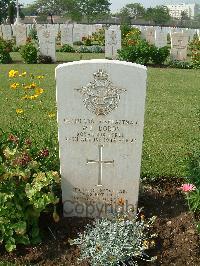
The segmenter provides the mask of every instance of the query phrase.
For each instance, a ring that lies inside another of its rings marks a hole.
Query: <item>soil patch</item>
[[[200,243],[195,224],[195,219],[193,214],[189,212],[186,202],[181,192],[176,189],[181,186],[181,180],[173,179],[162,179],[149,183],[144,183],[141,188],[139,203],[139,207],[143,207],[143,211],[146,217],[158,216],[152,232],[158,235],[155,248],[150,251],[150,255],[158,257],[157,261],[153,263],[140,262],[141,266],[151,265],[156,266],[162,265],[165,266],[200,266]],[[78,264],[77,259],[80,251],[74,246],[69,245],[68,240],[77,237],[78,233],[83,231],[86,224],[91,222],[91,219],[69,218],[62,218],[56,225],[49,215],[44,214],[41,218],[41,227],[43,239],[42,243],[36,246],[18,246],[17,250],[11,253],[6,253],[3,247],[0,248],[0,262],[11,262],[21,266],[29,265],[58,266],[64,265],[71,266],[81,265],[82,266],[88,266],[87,263]]]

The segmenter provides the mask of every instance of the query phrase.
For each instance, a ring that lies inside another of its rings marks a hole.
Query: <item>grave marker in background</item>
[[[2,29],[3,37],[4,40],[11,40],[12,38],[12,30],[10,25],[2,25]]]
[[[187,33],[176,32],[171,34],[171,56],[173,60],[180,60],[178,61],[186,60],[187,58],[187,47],[189,38]]]
[[[14,24],[15,33],[16,41],[16,45],[17,47],[23,45],[27,44],[26,43],[27,37],[27,32],[26,25],[24,24],[16,24],[15,26]]]
[[[46,29],[42,27],[40,28],[38,28],[37,34],[38,32],[39,45],[40,53],[41,55],[50,56],[55,63],[56,60],[56,45],[55,47],[56,41],[56,31],[55,33],[54,29],[50,30]]]
[[[71,24],[64,24],[60,26],[61,34],[61,45],[68,44],[72,46],[73,44],[73,25]]]
[[[117,57],[117,51],[121,49],[121,31],[118,26],[112,26],[107,30],[105,32],[105,57],[107,58],[116,59]]]

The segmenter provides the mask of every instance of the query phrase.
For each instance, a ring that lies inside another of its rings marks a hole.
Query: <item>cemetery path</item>
[[[147,183],[143,183],[141,187],[139,203],[139,207],[144,207],[143,212],[146,217],[157,216],[152,233],[157,233],[156,245],[154,249],[150,251],[150,255],[158,257],[157,261],[153,263],[138,262],[140,266],[147,266],[145,265],[157,266],[161,265],[168,266],[200,266],[200,254],[199,247],[200,241],[195,226],[195,219],[193,214],[189,212],[186,202],[181,192],[177,189],[181,184],[181,180],[173,179],[163,179]],[[59,266],[63,265],[72,266],[80,265],[83,266],[88,266],[88,263],[77,264],[77,259],[79,252],[75,246],[70,247],[68,240],[76,237],[78,232],[83,231],[86,224],[92,221],[88,219],[68,218],[62,218],[57,224],[53,223],[52,218],[44,214],[41,220],[41,226],[44,242],[37,246],[29,247],[19,246],[16,251],[9,254],[0,247],[0,262],[13,262],[17,265],[24,266],[28,265]]]

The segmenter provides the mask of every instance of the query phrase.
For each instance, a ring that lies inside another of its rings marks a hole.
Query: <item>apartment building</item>
[[[170,15],[174,18],[181,19],[182,15],[182,12],[185,12],[188,16],[189,18],[193,19],[196,15],[200,13],[200,9],[198,4],[194,3],[195,4],[188,4],[182,3],[184,4],[176,4],[166,5],[169,10]]]

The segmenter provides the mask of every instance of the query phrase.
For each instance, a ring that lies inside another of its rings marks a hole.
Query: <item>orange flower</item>
[[[121,197],[121,198],[118,199],[117,202],[118,205],[123,206],[125,205],[125,199]]]

